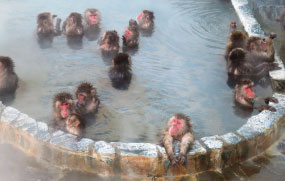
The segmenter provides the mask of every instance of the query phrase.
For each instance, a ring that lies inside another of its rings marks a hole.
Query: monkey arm
[[[173,147],[173,138],[166,130],[166,134],[165,132],[163,139],[163,144],[165,148],[167,155],[172,165],[176,165],[176,161],[174,156]]]
[[[61,23],[61,19],[59,18],[58,17],[56,21],[56,25],[55,34],[53,35],[57,36],[61,35],[60,25]]]
[[[183,163],[183,166],[186,162],[187,161],[186,154],[190,147],[193,143],[194,141],[194,137],[192,133],[189,132],[187,133],[183,136],[181,140],[180,147],[179,159],[182,165]]]
[[[62,27],[62,31],[65,35],[66,31],[66,23],[67,25],[66,19],[63,23]]]

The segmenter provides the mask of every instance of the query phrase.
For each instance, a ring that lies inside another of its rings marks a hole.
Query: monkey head
[[[103,41],[108,44],[111,45],[115,45],[119,44],[119,37],[117,31],[113,30],[114,31],[108,31],[104,33],[103,37]]]
[[[98,10],[96,9],[87,9],[85,12],[85,19],[87,24],[98,25],[100,22],[100,14]]]
[[[273,32],[272,31],[269,35],[269,38],[273,40],[274,39],[277,37],[277,34]]]
[[[241,79],[237,85],[235,87],[235,101],[246,107],[248,107],[252,108],[254,103],[255,94],[253,90],[254,82],[249,79]]]
[[[68,118],[66,117],[70,116],[73,111],[73,99],[71,94],[66,92],[61,92],[63,93],[59,93],[56,95],[55,96],[53,100],[53,104],[54,110],[58,113],[59,113],[60,118],[63,119]]]
[[[4,56],[0,56],[0,72],[14,72],[14,64],[13,60],[9,57]]]
[[[152,11],[147,10],[143,10],[137,17],[137,19],[141,28],[145,29],[149,28],[153,25],[154,15]]]
[[[85,127],[85,121],[80,115],[76,113],[72,113],[66,120],[65,122],[66,128],[66,130],[70,133],[78,136],[81,135],[83,127],[84,129]]]
[[[97,95],[96,90],[90,83],[85,82],[83,83],[79,84],[76,90],[76,97],[79,104],[83,104],[84,105],[88,102],[92,100],[94,97],[97,98],[96,93]]]
[[[231,41],[234,42],[240,41],[244,41],[246,38],[245,34],[242,32],[238,30],[233,30],[235,31],[231,32],[230,36],[229,36]]]
[[[115,67],[127,67],[128,69],[129,70],[130,70],[131,62],[130,56],[128,54],[124,53],[118,53],[114,58],[112,61],[112,66]]]
[[[168,124],[168,130],[170,135],[174,137],[178,137],[183,135],[187,132],[189,132],[192,125],[190,122],[190,118],[187,116],[181,113],[178,113],[169,119]]]
[[[237,25],[238,24],[234,21],[233,20],[230,24],[230,28],[235,29],[236,29]]]
[[[53,24],[53,18],[57,16],[56,15],[52,16],[51,13],[47,12],[42,12],[44,13],[40,13],[37,18],[37,25],[38,23],[37,33],[53,33],[54,29]]]
[[[254,36],[251,36],[248,40],[247,44],[247,48],[250,52],[251,51],[266,52],[268,49],[268,45],[273,42],[272,41],[269,37],[267,38],[262,38]]]
[[[80,13],[72,12],[68,17],[67,25],[70,26],[82,26],[82,17]]]

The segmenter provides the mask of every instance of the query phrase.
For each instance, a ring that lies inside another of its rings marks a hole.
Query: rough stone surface
[[[30,120],[28,115],[26,114],[20,113],[18,117],[12,122],[10,123],[17,128],[18,128],[24,125],[25,124],[31,123],[29,121],[35,122],[33,121],[35,120]]]
[[[198,142],[200,141],[195,140],[193,145],[189,151],[190,156],[191,155],[200,154],[205,154],[207,152],[205,148]]]
[[[2,101],[0,101],[0,117],[2,112],[5,107],[2,103]]]
[[[226,134],[225,134],[221,136],[220,136],[225,143],[230,145],[235,144],[236,144],[242,140],[240,137],[235,134],[231,132]]]
[[[63,147],[70,149],[74,151],[80,151],[85,152],[83,151],[88,151],[88,149],[89,145],[94,144],[94,141],[90,139],[86,138],[82,138],[80,141],[66,142],[61,145]]]
[[[60,135],[66,134],[64,132],[60,130],[56,130],[56,131],[52,133],[52,137],[53,137],[62,136]]]
[[[8,123],[10,123],[16,119],[19,115],[20,113],[17,109],[10,107],[6,107],[3,112],[1,117],[1,121]]]
[[[157,157],[158,155],[156,147],[156,145],[148,143],[127,143],[115,142],[111,142],[112,145],[118,148],[122,156],[123,155],[136,155],[152,157]]]
[[[208,137],[205,137],[201,138],[201,139],[208,148],[213,149],[218,149],[222,148],[223,144],[223,142],[217,139],[216,136],[212,136]]]
[[[94,151],[99,154],[115,154],[115,150],[113,146],[110,144],[104,141],[98,141],[94,143]]]
[[[53,137],[50,141],[50,143],[57,145],[63,143],[63,142],[72,141],[77,138],[75,137],[77,136],[70,134],[63,134],[63,135],[55,137]]]

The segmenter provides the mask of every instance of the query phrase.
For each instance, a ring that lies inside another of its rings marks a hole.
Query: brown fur
[[[84,102],[79,102],[78,99],[76,100],[76,106],[75,104],[76,110],[76,111],[82,115],[93,114],[97,112],[99,107],[100,102],[99,98],[97,94],[96,88],[93,87],[92,84],[88,83],[89,82],[85,82],[80,84],[79,84],[77,88],[76,89],[76,99],[77,97],[78,98],[78,94],[82,94],[86,96],[85,97]]]
[[[166,150],[166,152],[171,163],[175,168],[177,165],[177,161],[179,160],[182,164],[186,164],[187,159],[186,155],[189,149],[193,143],[194,141],[194,135],[192,129],[192,124],[189,117],[181,113],[177,113],[172,117],[169,120],[163,134],[162,143]],[[182,121],[183,125],[180,129],[175,135],[175,136],[170,135],[169,130],[171,129],[172,125],[172,121],[174,118],[178,119]],[[176,140],[180,141],[180,149],[178,159],[174,157],[173,146],[173,142]]]
[[[62,27],[64,34],[66,34],[68,36],[82,36],[83,34],[82,16],[80,13],[72,12],[67,18],[64,22],[63,25],[63,29]],[[72,25],[69,20],[72,19],[73,21]]]
[[[119,49],[119,37],[117,31],[113,30],[114,31],[106,31],[103,36],[99,41],[100,46],[102,50],[107,51],[118,51]]]
[[[132,19],[129,21],[129,25],[127,29],[128,30],[131,32],[130,38],[129,36],[128,38],[123,35],[122,37],[123,43],[126,46],[132,48],[138,46],[138,40],[139,36],[138,25],[136,21]]]
[[[51,36],[60,35],[61,33],[60,27],[61,19],[59,18],[57,18],[56,27],[56,29],[54,29],[53,20],[54,17],[56,17],[56,15],[53,15],[49,12],[42,12],[44,13],[40,13],[37,17],[37,32],[38,36]]]
[[[143,15],[141,19],[138,19],[139,28],[144,30],[148,30],[153,28],[154,24],[154,13],[151,11],[148,10],[144,10],[142,11]]]
[[[9,57],[4,56],[0,56],[0,96],[10,94],[14,94],[18,86],[18,77],[16,73],[14,71],[14,64],[13,60]]]
[[[67,118],[63,118],[61,115],[61,110],[59,106],[65,103],[69,103],[70,105],[69,110],[69,114],[73,113],[74,111],[74,106],[73,99],[71,94],[66,92],[62,92],[57,94],[56,94],[53,99],[53,114],[55,122],[58,126],[64,126],[65,124],[65,119]]]
[[[91,14],[96,15],[96,13],[98,18],[95,25],[98,26],[99,26],[101,21],[101,17],[100,13],[97,9],[91,8],[89,9],[87,9],[84,14],[84,19],[86,24],[85,25],[90,27],[91,25],[92,27],[92,24],[89,18],[89,14]]]
[[[230,36],[228,38],[227,44],[226,46],[225,59],[228,60],[229,53],[235,48],[244,48],[245,50],[246,46],[247,38],[248,38],[246,34],[240,31],[236,30],[232,32],[231,32]]]
[[[66,127],[65,125],[66,131],[67,131],[72,134],[79,136],[82,136],[84,128],[85,128],[85,121],[80,115],[76,113],[72,113],[69,118],[66,119],[65,123]]]

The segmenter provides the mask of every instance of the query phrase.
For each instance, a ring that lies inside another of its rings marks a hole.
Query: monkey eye
[[[70,103],[66,103],[68,102],[64,103],[61,105],[67,107],[71,104]]]

